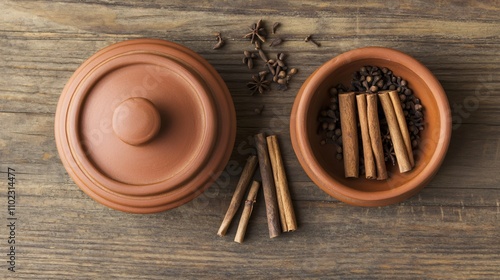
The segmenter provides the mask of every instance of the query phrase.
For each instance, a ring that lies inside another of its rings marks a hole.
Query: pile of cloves
[[[321,110],[319,115],[318,120],[320,124],[318,128],[318,133],[323,133],[323,138],[321,141],[321,145],[324,145],[330,142],[337,144],[337,150],[336,158],[340,160],[342,159],[342,134],[340,126],[340,112],[338,104],[338,94],[343,93],[348,91],[342,84],[338,84],[337,86],[330,88],[329,93],[330,100],[330,104],[326,107]]]

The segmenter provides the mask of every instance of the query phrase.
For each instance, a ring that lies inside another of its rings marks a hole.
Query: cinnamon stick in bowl
[[[358,110],[358,114],[361,131],[363,154],[365,170],[365,177],[368,179],[377,179],[375,160],[374,155],[372,148],[369,130],[369,119],[367,113],[367,98],[366,94],[362,93],[357,95],[356,96],[357,106]]]
[[[377,171],[377,180],[384,180],[388,178],[386,166],[384,158],[384,154],[382,142],[378,112],[378,99],[377,94],[369,94],[366,96],[367,100],[367,112],[368,124],[371,146],[374,155]]]
[[[412,167],[414,166],[414,160],[412,146],[409,132],[404,114],[398,93],[394,90],[388,92],[395,111],[397,120],[403,139],[407,151],[408,157]]]
[[[389,91],[383,91],[378,94],[381,102],[384,113],[386,117],[393,146],[397,161],[400,172],[402,173],[410,171],[412,167],[404,141],[402,133],[399,125],[394,106],[389,95]]]
[[[345,177],[353,177],[357,178],[359,174],[359,160],[358,137],[357,133],[356,110],[355,92],[350,92],[348,93],[343,93],[338,95],[342,136]]]

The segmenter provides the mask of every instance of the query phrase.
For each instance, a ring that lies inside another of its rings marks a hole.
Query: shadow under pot
[[[55,138],[59,154],[66,170],[77,185],[87,194],[97,201],[111,208],[132,213],[151,213],[163,211],[185,204],[199,195],[214,182],[223,170],[229,158],[234,145],[236,128],[236,116],[231,96],[224,82],[213,67],[199,55],[185,47],[168,41],[151,39],[139,39],[121,42],[107,47],[92,56],[78,68],[65,86],[59,101],[55,118]]]

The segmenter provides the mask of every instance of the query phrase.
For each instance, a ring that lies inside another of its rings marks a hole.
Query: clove
[[[305,39],[303,40],[306,42],[310,42],[314,44],[318,47],[322,46],[321,45],[321,44],[315,41],[312,37],[312,35],[307,35]]]
[[[214,50],[217,49],[221,48],[225,43],[224,40],[223,40],[220,32],[218,32],[215,34],[217,42],[213,47]]]

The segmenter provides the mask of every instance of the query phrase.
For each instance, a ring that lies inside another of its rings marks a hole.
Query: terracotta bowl
[[[162,211],[182,205],[199,195],[217,179],[229,159],[235,139],[236,127],[236,116],[231,96],[224,82],[214,68],[203,58],[188,48],[168,41],[149,39],[139,39],[121,42],[107,47],[90,57],[77,69],[64,88],[59,101],[55,118],[55,137],[60,157],[69,175],[82,190],[97,201],[112,208],[133,213],[149,213]]]
[[[360,206],[382,206],[400,202],[412,196],[422,189],[432,178],[438,170],[446,154],[451,135],[451,115],[446,95],[441,85],[428,69],[415,59],[397,50],[379,47],[366,47],[344,53],[330,60],[320,67],[305,81],[296,98],[292,109],[290,125],[292,145],[300,164],[314,183],[331,196],[349,204]],[[358,178],[345,178],[343,162],[335,159],[335,152],[336,144],[320,145],[321,135],[317,133],[318,124],[317,119],[320,109],[329,104],[328,90],[339,83],[350,86],[350,81],[354,72],[367,65],[390,68],[394,74],[407,80],[416,97],[420,99],[424,107],[424,114],[425,128],[421,133],[421,140],[418,150],[414,152],[415,160],[415,167],[407,173],[399,173],[397,166],[388,165],[389,179],[381,181]]]

